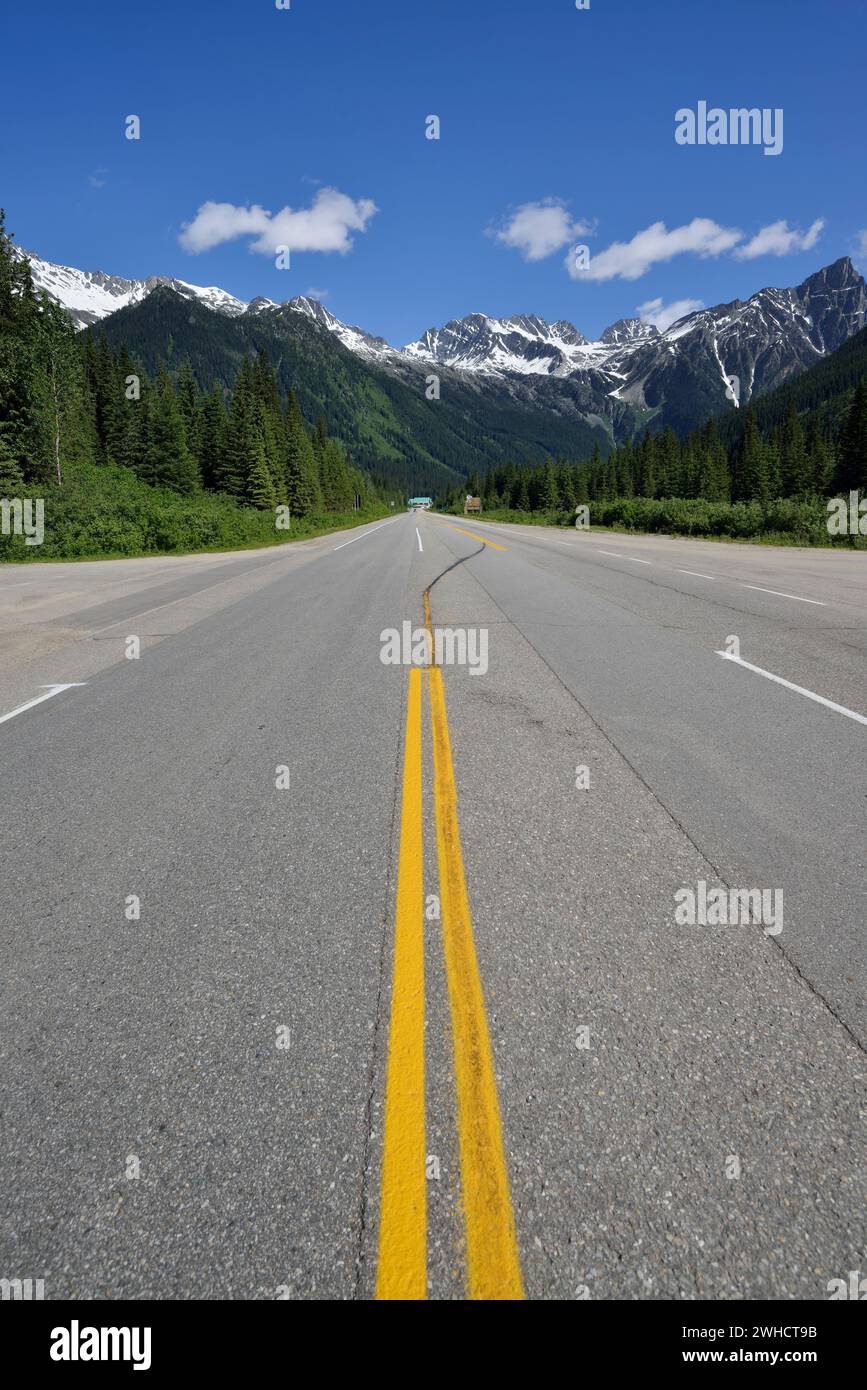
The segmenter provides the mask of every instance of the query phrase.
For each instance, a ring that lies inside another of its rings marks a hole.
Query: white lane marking
[[[678,572],[693,576],[694,577],[698,577],[715,582],[716,578],[715,576],[709,576],[701,573],[679,568],[677,572]]]
[[[370,531],[366,531],[359,535],[352,537],[349,541],[342,543],[336,547],[332,547],[334,552],[349,545],[360,539],[362,539],[386,525],[391,524],[399,518],[394,517],[373,527]]]
[[[45,687],[47,693],[29,701],[10,712],[0,717],[0,725],[31,708],[42,703],[71,688],[83,686],[86,682],[74,682]]]
[[[715,654],[732,663],[761,675],[770,680],[806,697],[811,700],[862,724],[867,725],[867,717],[768,671],[732,655],[725,651],[717,651]]]
[[[741,581],[734,581],[739,583],[746,588],[802,602],[813,604],[817,606],[827,606],[824,602],[801,597],[751,584],[747,584]]]
[[[418,539],[419,551],[423,553],[423,547],[422,540],[420,534],[419,527],[415,527]]]
[[[599,549],[599,553],[616,558],[625,558],[622,554],[608,551],[607,550]]]
[[[629,556],[625,558],[627,558],[632,562],[639,563],[652,566],[653,562],[649,562],[645,560],[639,559],[636,557]]]

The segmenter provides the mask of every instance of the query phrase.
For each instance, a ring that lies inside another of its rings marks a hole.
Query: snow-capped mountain
[[[635,318],[621,319],[603,331],[599,341],[607,346],[617,347],[646,341],[659,336],[659,330],[656,326]]]
[[[396,352],[384,340],[368,334],[362,329],[343,324],[316,299],[300,295],[280,305],[265,297],[257,297],[248,304],[218,287],[202,287],[171,277],[155,275],[137,281],[99,271],[85,271],[52,263],[19,249],[17,254],[28,257],[35,287],[44,291],[66,308],[79,328],[91,326],[120,309],[139,302],[159,286],[167,286],[183,296],[195,300],[218,312],[230,315],[257,314],[288,308],[304,314],[331,332],[352,351],[372,358],[393,356]]]
[[[594,346],[570,323],[564,320],[551,324],[536,315],[519,315],[504,319],[495,319],[481,313],[474,313],[462,319],[451,321],[439,329],[429,329],[420,340],[407,345],[403,351],[408,358],[437,363],[461,370],[504,373],[563,375],[583,366],[594,356]]]
[[[846,257],[792,289],[763,289],[746,302],[739,301],[686,315],[663,332],[637,319],[620,320],[605,330],[598,341],[590,342],[565,320],[551,325],[534,315],[495,320],[478,312],[427,331],[421,339],[403,349],[406,356],[466,371],[513,376],[540,375],[577,379],[587,375],[610,380],[609,393],[642,408],[657,406],[664,395],[663,383],[682,373],[710,374],[725,395],[729,377],[738,376],[740,398],[746,400],[810,366],[867,324],[867,285]]]
[[[764,289],[749,299],[690,313],[651,341],[637,344],[627,355],[610,360],[607,368],[619,370],[623,376],[614,393],[617,399],[643,409],[655,409],[674,402],[676,397],[697,399],[708,409],[723,409],[731,399],[726,393],[732,377],[738,380],[733,392],[736,405],[745,403],[810,368],[867,324],[867,285],[847,256],[816,273],[794,289]],[[685,423],[691,412],[679,418],[676,410],[672,422]]]
[[[216,312],[247,321],[252,317],[267,317],[270,328],[291,333],[301,314],[369,364],[413,382],[433,365],[478,391],[525,406],[583,419],[613,435],[656,417],[680,429],[690,428],[715,412],[747,401],[807,369],[867,324],[867,285],[847,256],[790,289],[765,288],[747,300],[692,312],[662,332],[639,319],[619,319],[591,342],[567,319],[550,323],[537,315],[521,314],[501,319],[477,312],[430,330],[401,350],[358,327],[343,323],[317,299],[301,295],[279,305],[260,296],[248,304],[216,287],[200,287],[163,275],[136,280],[59,266],[30,255],[34,282],[68,309],[80,327],[94,324],[123,307],[137,304],[161,285]]]
[[[286,302],[281,306],[270,305],[274,308],[286,308],[303,314],[333,334],[350,350],[362,356],[375,359],[387,359],[399,356],[398,352],[383,339],[369,334],[360,328],[344,324],[338,319],[318,300],[305,296],[298,296]],[[260,301],[255,301],[247,308],[249,312]]]
[[[143,280],[132,280],[98,271],[83,271],[45,261],[29,252],[18,251],[28,257],[35,286],[44,291],[67,309],[79,328],[90,326],[119,309],[140,301],[159,285],[167,285],[183,296],[198,300],[214,310],[229,314],[242,314],[248,306],[219,287],[198,287],[170,277],[153,276]]]

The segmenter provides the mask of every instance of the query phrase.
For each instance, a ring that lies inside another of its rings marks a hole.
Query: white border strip
[[[345,547],[360,539],[362,539],[386,525],[391,524],[399,518],[396,516],[371,528],[371,529],[353,537],[349,541],[342,543],[336,547],[333,547],[333,552]]]
[[[805,688],[799,686],[777,675],[723,651],[715,651],[717,655],[732,663],[754,672],[842,715],[867,726],[867,717],[832,701]]]
[[[75,682],[45,687],[48,693],[35,698],[10,712],[0,717],[0,725],[31,708],[42,703],[71,688],[83,686],[86,682]]]

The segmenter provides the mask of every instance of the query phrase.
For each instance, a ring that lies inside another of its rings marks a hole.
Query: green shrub
[[[44,543],[28,546],[23,537],[0,535],[0,561],[33,561],[150,555],[265,546],[311,536],[386,514],[381,504],[362,512],[293,518],[290,531],[276,531],[274,511],[240,506],[229,498],[204,492],[183,495],[145,485],[130,469],[80,464],[69,467],[62,489],[49,483],[29,493],[45,498]]]

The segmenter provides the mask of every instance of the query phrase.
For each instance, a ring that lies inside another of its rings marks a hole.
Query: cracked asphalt
[[[443,668],[464,868],[491,1046],[524,1292],[532,1299],[826,1299],[828,1281],[865,1267],[865,762],[867,699],[867,560],[861,555],[565,532],[414,514],[382,526],[260,553],[69,565],[5,566],[0,581],[0,717],[59,683],[71,687],[2,723],[0,1275],[45,1279],[48,1299],[347,1299],[372,1297],[376,1281],[407,671],[379,660],[384,630],[422,622],[426,588],[434,625],[487,631],[489,669]],[[424,919],[428,1296],[465,1296],[465,1234],[448,990],[439,921]],[[674,893],[699,883],[784,891],[784,930],[771,937],[759,925],[679,926]],[[439,894],[428,720],[423,725],[425,894]],[[718,656],[732,636],[752,669]],[[141,658],[125,659],[128,635],[141,638]]]

